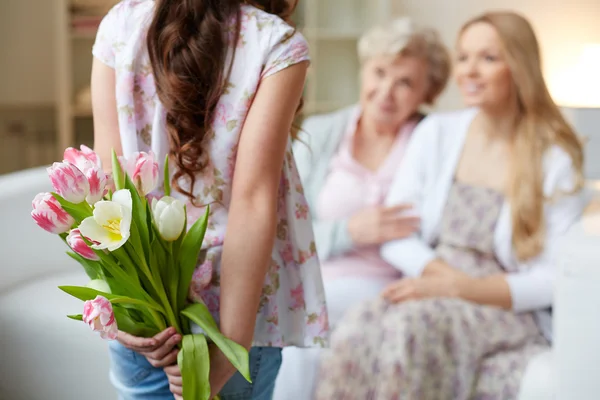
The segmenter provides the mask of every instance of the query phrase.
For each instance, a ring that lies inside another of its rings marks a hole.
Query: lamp
[[[600,44],[589,44],[584,46],[577,64],[567,75],[568,79],[563,79],[560,100],[565,117],[580,135],[585,138],[585,161],[584,170],[586,179],[597,181],[594,186],[600,185]]]

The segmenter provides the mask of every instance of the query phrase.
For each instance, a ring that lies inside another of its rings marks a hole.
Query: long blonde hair
[[[469,20],[462,28],[460,34],[473,24],[486,23],[495,28],[501,40],[506,58],[512,75],[514,90],[517,96],[518,110],[517,128],[514,145],[509,196],[512,212],[513,236],[513,246],[519,259],[526,260],[536,256],[544,249],[545,235],[544,204],[546,200],[544,195],[543,184],[544,177],[543,158],[546,151],[551,145],[558,145],[570,156],[576,176],[573,192],[580,191],[584,184],[583,169],[583,150],[581,141],[566,121],[549,93],[543,75],[539,45],[532,26],[524,17],[512,12],[489,12]]]

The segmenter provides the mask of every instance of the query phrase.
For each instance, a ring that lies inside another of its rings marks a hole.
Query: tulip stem
[[[84,205],[85,211],[89,212],[90,215],[93,215],[93,209],[91,205],[84,201],[82,204]]]
[[[144,257],[136,252],[134,247],[127,244],[123,247],[126,256],[123,257],[123,262],[130,265],[135,271],[135,265],[137,264],[144,274],[158,297],[159,302],[162,306],[164,314],[168,321],[177,331],[181,333],[181,329],[177,320],[174,315],[173,310],[166,296],[164,287],[162,285],[162,280],[160,286],[158,285],[149,268]]]
[[[169,280],[171,284],[170,290],[171,302],[174,308],[174,312],[177,316],[179,314],[178,305],[178,293],[179,277],[178,272],[174,264],[175,258],[173,252],[173,242],[166,242],[167,258],[167,264],[165,267],[168,271]]]
[[[151,308],[148,308],[148,310],[153,318],[158,329],[161,331],[165,330],[167,328],[165,323],[164,323],[163,319],[156,311]]]
[[[156,292],[165,311],[165,315],[172,326],[180,333],[182,333],[180,325],[177,318],[175,317],[173,309],[166,295],[164,286],[160,280],[160,286],[153,276],[148,265],[143,257],[136,257],[139,264],[142,270],[148,279],[152,286]]]

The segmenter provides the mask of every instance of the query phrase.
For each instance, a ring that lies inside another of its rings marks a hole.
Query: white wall
[[[600,0],[394,0],[395,15],[405,15],[413,17],[416,22],[437,28],[449,46],[453,48],[458,30],[465,21],[479,13],[495,9],[509,9],[520,12],[530,19],[535,29],[542,47],[546,78],[551,91],[559,103],[571,102],[573,87],[569,84],[573,78],[570,72],[574,67],[583,44],[591,42],[600,43]],[[438,109],[453,109],[461,106],[461,101],[453,82],[438,103]]]
[[[53,56],[54,48],[55,0],[0,0],[0,106],[7,105],[32,105],[47,104],[54,101],[54,74],[55,60]]]

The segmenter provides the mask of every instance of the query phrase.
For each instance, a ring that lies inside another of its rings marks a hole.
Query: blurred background
[[[542,45],[546,78],[556,100],[565,110],[582,135],[592,136],[589,126],[600,124],[598,113],[590,111],[600,104],[600,0],[301,0],[294,19],[310,42],[313,62],[305,93],[306,113],[327,112],[357,101],[359,64],[356,54],[357,40],[366,29],[376,23],[398,16],[410,16],[417,22],[438,28],[448,45],[453,47],[456,33],[463,22],[479,12],[492,9],[512,9],[523,13],[533,22]],[[102,16],[117,0],[0,0],[0,135],[1,141],[0,174],[50,163],[68,146],[93,143],[89,89],[91,54],[96,28]],[[451,84],[437,105],[437,109],[453,109],[462,106],[456,87]],[[588,144],[600,151],[597,139]]]
[[[87,327],[62,318],[62,314],[79,307],[80,303],[59,293],[55,286],[66,283],[85,284],[87,278],[65,261],[64,249],[45,232],[29,223],[30,201],[41,188],[48,189],[48,180],[43,171],[27,171],[21,174],[9,173],[50,164],[61,159],[65,147],[83,144],[92,145],[93,133],[89,86],[92,58],[91,51],[100,19],[117,0],[0,0],[0,174],[4,196],[1,203],[3,228],[0,268],[0,353],[5,362],[0,366],[0,400],[79,399],[84,389],[90,399],[110,399],[105,344],[89,333]],[[396,17],[409,16],[417,23],[436,28],[452,50],[461,24],[485,10],[508,9],[522,13],[532,22],[541,43],[546,80],[553,96],[577,131],[587,139],[585,172],[590,185],[600,186],[600,0],[300,0],[294,20],[309,41],[312,63],[305,89],[305,113],[310,114],[329,112],[357,102],[359,89],[359,63],[356,50],[358,38],[370,27]],[[530,399],[589,400],[600,399],[598,361],[600,352],[598,310],[600,290],[597,259],[600,218],[599,214],[590,223],[596,236],[585,238],[582,232],[572,240],[579,257],[566,272],[565,287],[559,293],[564,305],[556,310],[569,323],[560,325],[562,352],[556,355],[558,376],[569,372],[567,397],[526,397]],[[453,80],[436,105],[435,110],[451,110],[463,107]],[[544,372],[529,379],[540,387],[552,387],[555,374]],[[554,368],[552,361],[543,361],[540,365]],[[565,331],[572,321],[578,322],[571,331]],[[93,353],[98,359],[85,359]]]

